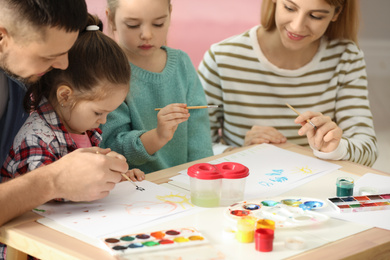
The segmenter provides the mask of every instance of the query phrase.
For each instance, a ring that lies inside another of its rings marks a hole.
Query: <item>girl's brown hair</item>
[[[359,0],[324,0],[330,5],[335,7],[335,11],[336,13],[340,11],[338,18],[335,22],[331,22],[328,27],[324,35],[328,37],[329,40],[336,39],[345,39],[354,41],[357,45],[358,41],[358,35],[360,15],[359,8]],[[261,24],[265,30],[270,31],[276,28],[275,20],[275,16],[276,4],[271,0],[263,0],[261,10]]]
[[[109,31],[111,34],[114,30],[112,29],[115,28],[115,19],[116,11],[119,6],[119,1],[121,0],[107,0],[107,7],[108,15],[107,20],[109,27]],[[168,0],[168,6],[171,6],[171,0]]]
[[[95,25],[99,26],[99,30],[95,30],[89,31],[85,30],[81,32],[78,38],[68,54],[69,62],[69,67],[65,70],[54,69],[45,75],[35,84],[30,87],[24,99],[24,107],[29,111],[36,109],[44,96],[55,106],[57,88],[62,85],[66,85],[70,87],[78,93],[78,99],[91,100],[103,98],[120,85],[129,87],[130,77],[130,66],[126,56],[117,43],[109,37],[103,34],[102,29],[102,22],[95,16],[89,15],[88,20],[88,25]],[[96,90],[96,86],[102,82],[104,87]]]

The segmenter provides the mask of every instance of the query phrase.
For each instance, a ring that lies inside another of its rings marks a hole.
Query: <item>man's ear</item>
[[[71,101],[72,103],[72,98],[74,93],[72,88],[66,85],[62,85],[57,88],[57,98],[58,104],[60,104],[62,106],[66,106],[70,104]]]
[[[7,45],[8,45],[9,37],[8,31],[4,27],[0,27],[0,53],[3,53]]]

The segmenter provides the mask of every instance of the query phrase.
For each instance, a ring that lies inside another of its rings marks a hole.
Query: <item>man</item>
[[[77,39],[79,31],[85,27],[87,16],[87,8],[84,0],[63,0],[59,1],[47,0],[0,0],[0,161],[2,165],[15,136],[27,117],[22,105],[23,98],[26,91],[25,85],[36,81],[48,71],[52,69],[66,69],[68,65],[67,53]],[[110,149],[89,148],[85,149],[79,149],[65,156],[55,163],[37,169],[13,180],[0,184],[0,225],[17,216],[37,206],[55,198],[63,198],[74,201],[88,201],[102,198],[108,195],[109,191],[121,180],[121,174],[129,169],[124,159],[105,156]]]

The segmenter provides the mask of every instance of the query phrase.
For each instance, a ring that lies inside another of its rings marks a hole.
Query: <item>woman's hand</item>
[[[287,140],[285,136],[273,127],[263,126],[257,126],[255,125],[246,133],[244,142],[244,146],[250,146],[248,145],[267,143],[272,143],[276,144],[285,143]]]
[[[302,136],[306,135],[311,146],[319,151],[327,153],[334,151],[338,146],[341,140],[343,132],[341,128],[334,122],[333,122],[329,116],[324,116],[321,112],[316,112],[308,111],[303,113],[295,119],[295,123],[303,125],[302,126],[297,133]],[[305,120],[310,120],[316,127],[316,129],[309,123]]]

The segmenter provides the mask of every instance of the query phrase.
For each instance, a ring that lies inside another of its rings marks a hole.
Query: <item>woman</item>
[[[261,25],[256,26],[248,31],[213,45],[205,55],[198,71],[209,103],[222,104],[224,108],[210,113],[213,141],[222,140],[232,146],[238,146],[265,143],[282,143],[288,140],[297,144],[311,147],[316,156],[323,159],[348,160],[371,166],[377,158],[377,148],[372,116],[369,106],[365,63],[362,52],[357,45],[358,19],[359,8],[358,1],[338,0],[263,0],[262,5],[262,14]],[[297,117],[285,104],[288,103],[303,113]],[[222,127],[222,135],[217,134]]]

